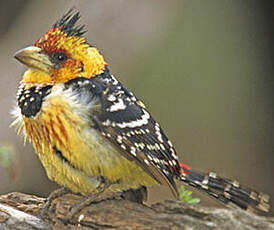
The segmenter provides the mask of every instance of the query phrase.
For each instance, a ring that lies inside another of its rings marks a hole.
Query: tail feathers
[[[212,172],[207,174],[190,169],[188,166],[181,164],[181,175],[180,179],[187,184],[197,189],[206,193],[212,197],[216,199],[222,203],[229,205],[231,203],[245,210],[252,212],[257,212],[259,211],[268,212],[269,208],[269,196],[263,193],[260,193],[239,184],[239,182],[223,178],[218,176]]]

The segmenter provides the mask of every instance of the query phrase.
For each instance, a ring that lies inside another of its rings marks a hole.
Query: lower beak
[[[41,48],[33,46],[31,46],[20,50],[15,53],[14,57],[23,64],[30,68],[33,68],[38,69],[45,72],[50,72],[53,68],[54,65],[53,64],[50,60],[47,54],[40,52],[42,51]]]

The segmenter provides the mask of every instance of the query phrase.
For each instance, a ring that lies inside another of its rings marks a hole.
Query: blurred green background
[[[45,196],[58,186],[48,180],[43,169],[30,144],[23,145],[23,138],[16,136],[15,130],[9,127],[12,121],[10,112],[15,103],[16,89],[25,68],[12,57],[15,51],[33,43],[68,9],[73,6],[80,10],[82,15],[82,22],[86,24],[88,29],[88,41],[100,49],[107,59],[112,73],[145,102],[150,111],[163,127],[167,134],[173,142],[181,159],[194,168],[204,171],[214,171],[223,176],[239,180],[243,184],[272,195],[272,206],[274,206],[274,139],[274,129],[273,114],[274,110],[273,27],[273,5],[271,1],[241,0],[188,0],[131,0],[56,1],[14,0],[12,1],[0,1],[0,62],[1,68],[0,101],[0,145],[5,148],[0,149],[0,163],[0,194],[12,191],[18,191]],[[166,190],[159,192],[158,189],[153,191],[153,201],[169,197]],[[201,197],[204,204],[210,201],[212,205],[218,205],[199,193],[194,194]],[[11,152],[11,158],[7,157],[7,152]]]

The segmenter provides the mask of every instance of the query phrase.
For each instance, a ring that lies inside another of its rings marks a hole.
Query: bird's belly
[[[94,128],[92,122],[77,112],[80,108],[71,107],[71,103],[59,99],[51,99],[47,106],[43,108],[35,119],[24,118],[25,132],[32,143],[42,163],[46,170],[48,177],[63,186],[65,186],[75,192],[86,194],[92,193],[99,183],[98,177],[101,176],[113,182],[115,181],[120,182],[109,188],[113,191],[120,191],[132,188],[137,188],[143,185],[148,186],[158,183],[133,161],[128,160],[119,153],[113,145]]]

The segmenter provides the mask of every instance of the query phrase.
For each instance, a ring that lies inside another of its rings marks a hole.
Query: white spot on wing
[[[108,119],[103,122],[101,123],[105,126],[110,126],[111,125],[111,121]]]
[[[168,142],[168,143],[171,148],[173,147],[172,143],[169,139]]]
[[[145,164],[149,165],[149,161],[146,159],[144,159]]]
[[[121,128],[126,128],[126,127],[130,128],[139,127],[147,124],[150,117],[149,113],[144,110],[143,109],[144,114],[141,117],[141,119],[136,119],[138,120],[128,122],[116,123],[117,126]]]
[[[162,144],[163,142],[163,140],[161,132],[160,127],[158,123],[155,123],[155,132],[157,136],[157,138]]]
[[[107,98],[109,99],[107,100],[112,102],[116,100],[116,97],[113,95],[111,95]]]
[[[116,141],[117,139],[117,141],[120,145],[122,142],[122,136],[118,135]]]
[[[118,83],[117,79],[112,75],[111,76],[113,82],[111,82],[115,85],[119,84]]]
[[[125,105],[123,100],[119,98],[118,101],[119,102],[114,103],[109,109],[110,112],[114,112],[120,110],[124,110],[126,107],[126,105]]]
[[[131,145],[130,152],[131,154],[135,156],[136,156],[136,148],[132,146]]]

